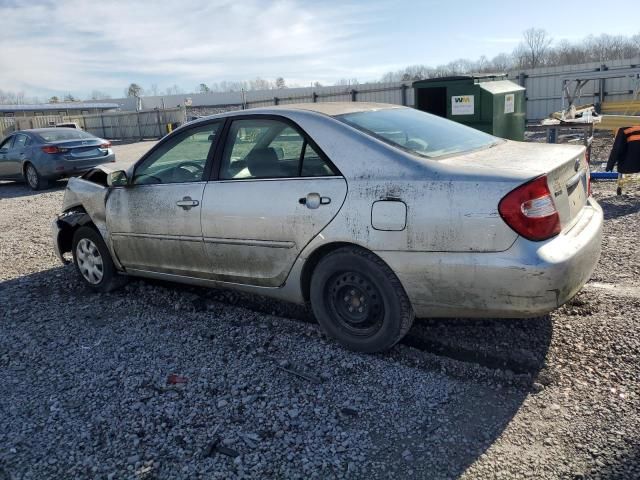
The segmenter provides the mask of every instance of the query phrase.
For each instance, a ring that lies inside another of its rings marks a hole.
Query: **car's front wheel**
[[[25,168],[24,172],[25,180],[31,189],[36,191],[42,189],[48,188],[48,180],[42,177],[33,164],[28,163]]]
[[[331,252],[318,263],[312,275],[310,293],[312,309],[320,325],[326,333],[351,350],[365,352],[377,352],[391,348],[409,331],[414,319],[414,313],[404,289],[395,274],[381,259],[370,252],[356,247],[346,247]]]
[[[126,277],[118,274],[114,265],[109,251],[100,234],[93,228],[86,226],[82,226],[76,230],[73,237],[72,246],[72,251],[74,263],[77,270],[86,285],[95,291],[104,292],[109,292],[123,285],[126,281]]]

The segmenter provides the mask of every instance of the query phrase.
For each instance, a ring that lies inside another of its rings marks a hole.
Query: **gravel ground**
[[[4,387],[0,392],[0,479],[37,478],[564,478],[640,478],[640,255],[636,246],[640,223],[640,188],[633,186],[618,198],[613,183],[594,184],[594,194],[606,212],[603,255],[592,280],[574,300],[547,317],[531,320],[418,320],[404,343],[383,355],[359,355],[344,350],[322,336],[305,308],[222,290],[207,290],[136,279],[113,294],[96,295],[83,288],[71,267],[58,264],[52,250],[48,225],[61,204],[64,181],[37,195],[18,185],[0,182],[0,362]],[[144,144],[117,146],[119,159],[132,160],[144,149]]]

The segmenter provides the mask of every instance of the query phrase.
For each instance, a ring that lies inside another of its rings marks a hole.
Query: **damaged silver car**
[[[68,251],[87,286],[104,293],[122,284],[129,275],[202,285],[234,288],[302,304],[308,302],[324,331],[351,349],[372,352],[390,348],[407,333],[415,317],[533,317],[548,313],[573,297],[587,281],[599,259],[603,216],[600,208],[590,195],[589,170],[583,147],[524,143],[502,140],[465,126],[406,107],[363,103],[313,103],[231,112],[194,121],[171,133],[128,169],[102,166],[69,181],[61,214],[53,222],[54,247],[63,262]]]

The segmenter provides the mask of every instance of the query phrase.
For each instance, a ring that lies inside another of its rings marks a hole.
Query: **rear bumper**
[[[571,229],[545,242],[532,242],[519,237],[508,251],[491,253],[389,252],[376,252],[396,273],[409,297],[417,316],[422,317],[514,317],[527,318],[546,314],[570,300],[589,279],[599,259],[601,248],[603,217],[601,208],[592,198]]]
[[[38,169],[39,173],[44,176],[50,178],[57,178],[77,176],[81,175],[99,165],[115,162],[115,154],[111,149],[109,154],[102,157],[86,159],[87,160],[77,160],[57,159],[49,164]]]

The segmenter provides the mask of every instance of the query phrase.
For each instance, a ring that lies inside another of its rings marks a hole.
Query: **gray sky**
[[[600,33],[631,35],[640,32],[640,27],[634,15],[620,14],[625,8],[605,8],[600,1],[590,0],[564,2],[541,0],[526,2],[502,1],[420,1],[416,2],[269,0],[208,0],[150,1],[71,0],[39,1],[0,0],[0,90],[25,91],[26,96],[62,95],[68,92],[85,98],[95,89],[120,97],[129,83],[136,82],[147,88],[154,83],[162,90],[175,84],[187,91],[193,91],[199,83],[284,77],[288,84],[332,83],[342,78],[357,78],[361,81],[378,79],[383,73],[412,64],[438,65],[459,58],[475,59],[484,54],[491,57],[503,51],[510,52],[518,43],[524,30],[530,27],[545,28],[555,40],[565,38],[573,40]]]

